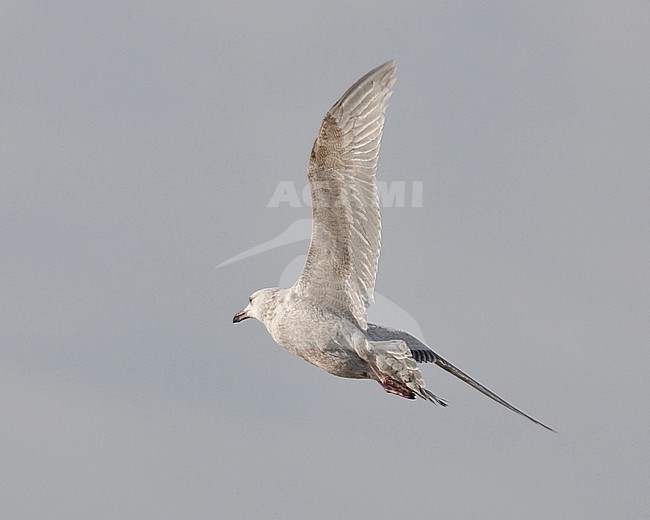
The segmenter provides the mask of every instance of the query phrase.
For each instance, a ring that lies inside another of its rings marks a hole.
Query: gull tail
[[[423,388],[422,390],[425,395],[420,397],[426,398],[425,399],[427,400],[443,407],[449,406],[448,405],[447,401],[437,396],[427,389]]]
[[[382,341],[369,341],[370,348],[361,350],[360,354],[366,359],[376,379],[386,392],[410,399],[415,399],[416,396],[442,406],[447,406],[446,401],[438,397],[425,388],[425,384],[417,364],[405,342],[400,339]]]
[[[409,333],[402,331],[379,325],[368,323],[367,336],[372,341],[402,340],[406,344],[410,351],[413,358],[419,363],[424,363],[433,362],[441,368],[457,377],[491,399],[512,411],[524,417],[550,431],[556,432],[555,430],[530,416],[509,403],[433,351],[427,346]],[[432,398],[420,396],[433,402],[439,402],[439,399],[431,393]],[[428,390],[424,389],[425,393],[430,394]]]

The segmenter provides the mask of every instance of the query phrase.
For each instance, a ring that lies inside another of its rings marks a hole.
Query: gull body
[[[509,409],[548,429],[549,427],[514,407],[444,359],[408,333],[365,321],[367,308],[372,305],[380,247],[381,226],[376,178],[376,169],[386,107],[395,79],[395,66],[392,61],[375,68],[352,85],[326,114],[310,155],[308,175],[312,200],[312,236],[305,267],[292,287],[261,289],[250,296],[248,305],[233,317],[235,324],[250,317],[260,321],[280,346],[329,373],[340,377],[376,380],[387,392],[409,399],[421,398],[446,407],[446,402],[426,388],[418,363],[433,362]]]
[[[347,319],[342,319],[334,313],[299,295],[290,289],[273,288],[260,290],[251,296],[251,303],[244,311],[246,316],[254,317],[263,323],[275,341],[292,353],[333,375],[348,378],[368,379],[372,376],[367,364],[357,353],[355,346],[363,346],[367,340],[361,329]]]

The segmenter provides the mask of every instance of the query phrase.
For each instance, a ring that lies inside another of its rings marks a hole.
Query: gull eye
[[[252,297],[249,297],[249,303],[252,303]]]

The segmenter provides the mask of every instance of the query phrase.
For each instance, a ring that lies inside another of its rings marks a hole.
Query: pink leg
[[[379,382],[386,392],[410,399],[415,399],[416,397],[415,393],[403,383],[391,378],[379,370],[373,363],[368,363]]]

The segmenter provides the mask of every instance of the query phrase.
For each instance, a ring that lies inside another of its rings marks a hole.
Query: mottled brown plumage
[[[261,289],[251,296],[249,305],[233,318],[234,323],[253,317],[262,322],[277,343],[298,356],[333,375],[348,378],[372,379],[380,383],[385,391],[409,399],[419,397],[444,406],[446,402],[427,390],[417,362],[434,362],[499,403],[541,425],[547,427],[514,407],[443,359],[408,333],[366,323],[366,312],[373,299],[380,246],[381,225],[376,178],[376,170],[386,106],[395,80],[394,62],[387,62],[371,71],[351,86],[325,116],[310,155],[308,173],[312,202],[312,236],[306,263],[296,283],[290,288]]]

